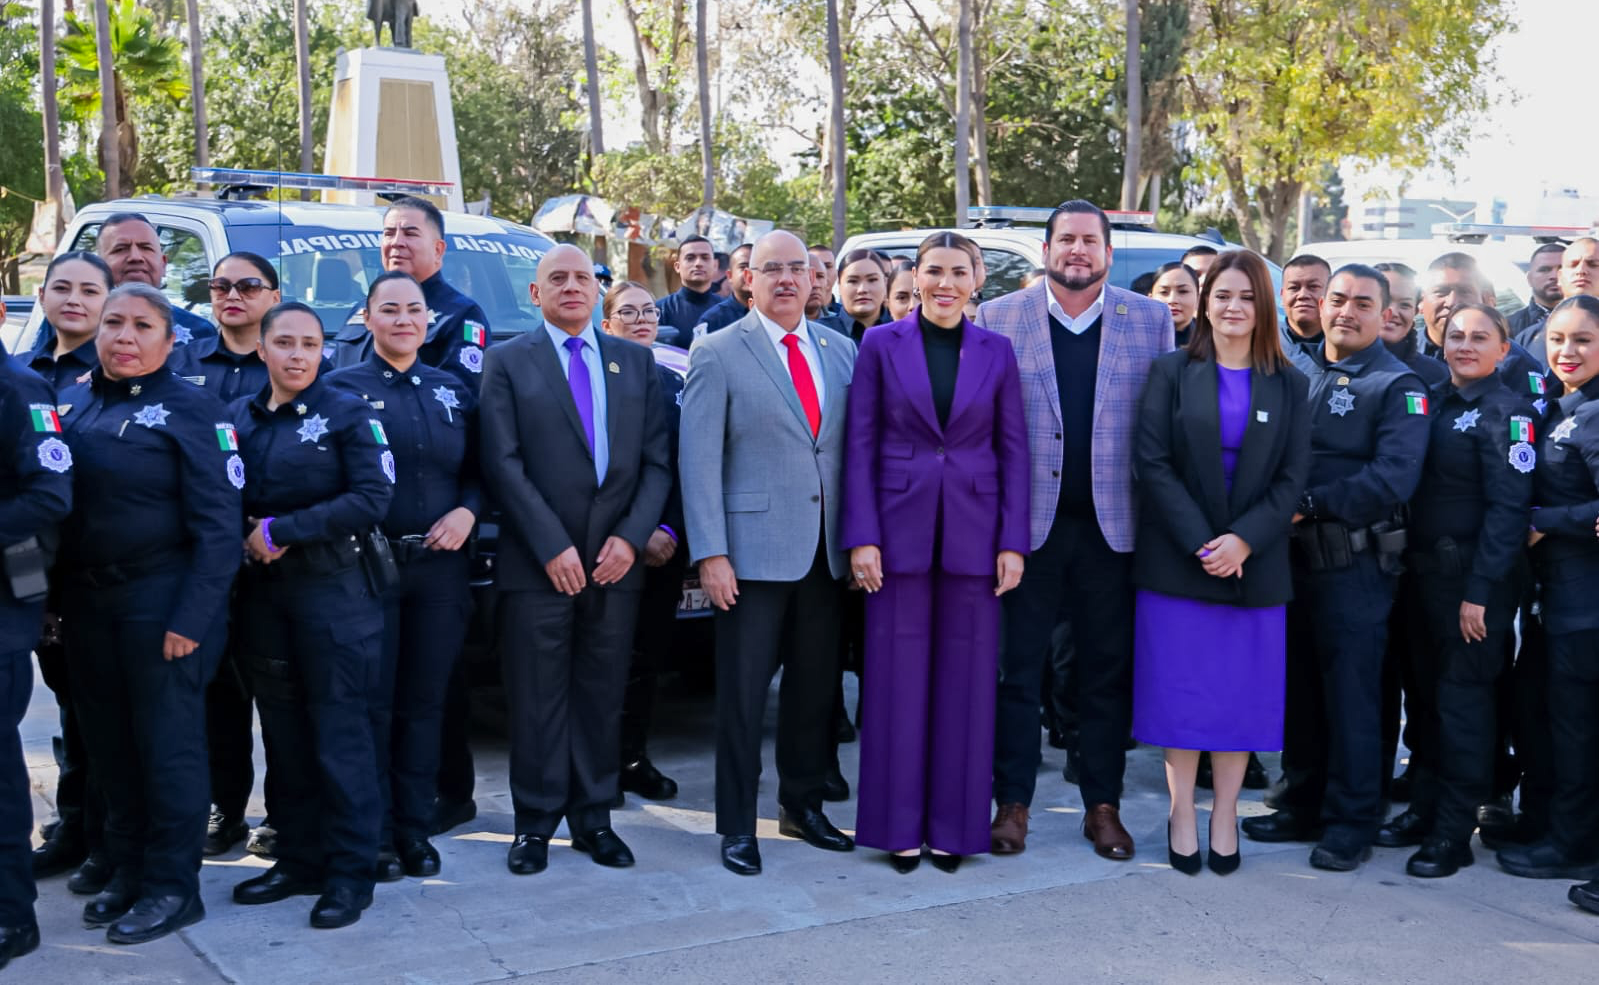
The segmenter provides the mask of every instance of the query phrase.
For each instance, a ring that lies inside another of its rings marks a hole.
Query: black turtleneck
[[[952,404],[959,367],[964,321],[951,328],[945,328],[929,321],[918,307],[918,320],[923,342],[935,411],[941,428],[946,425]]]

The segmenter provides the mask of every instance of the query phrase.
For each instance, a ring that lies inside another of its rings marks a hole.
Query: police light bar
[[[249,187],[328,191],[360,191],[390,195],[445,196],[454,186],[453,182],[422,180],[347,176],[265,170],[193,167],[189,170],[192,180],[236,189]]]
[[[1446,222],[1435,224],[1432,228],[1433,235],[1443,237],[1454,242],[1479,243],[1491,237],[1525,236],[1541,242],[1568,240],[1589,235],[1593,229],[1587,226],[1533,225],[1509,225],[1503,224]]]
[[[967,209],[967,221],[974,226],[1000,226],[1019,224],[1044,225],[1055,209],[1048,207],[972,206]],[[1112,226],[1121,228],[1132,227],[1148,229],[1155,227],[1155,213],[1145,211],[1107,210],[1106,215]]]

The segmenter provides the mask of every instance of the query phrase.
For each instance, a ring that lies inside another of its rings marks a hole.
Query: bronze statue
[[[377,46],[382,47],[382,34],[384,22],[390,24],[392,45],[398,48],[411,48],[411,22],[418,13],[418,0],[368,0],[368,18],[374,25]]]

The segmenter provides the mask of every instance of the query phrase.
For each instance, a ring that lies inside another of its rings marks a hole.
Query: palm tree
[[[955,226],[966,223],[970,197],[970,130],[972,95],[973,29],[973,0],[958,0],[957,37],[957,63],[956,126],[954,163],[955,205]]]
[[[1121,201],[1121,209],[1130,210],[1138,207],[1142,150],[1142,68],[1139,0],[1126,0],[1126,91],[1127,120],[1125,134],[1124,180]]]
[[[65,14],[66,32],[56,45],[65,82],[60,91],[65,100],[66,116],[81,125],[100,118],[102,131],[101,165],[106,174],[108,196],[132,192],[136,185],[139,143],[137,130],[128,109],[133,94],[178,103],[189,93],[180,41],[159,32],[153,13],[130,0],[96,2],[95,17],[87,22],[72,9]]]
[[[830,80],[829,149],[829,166],[832,188],[832,247],[836,252],[845,237],[846,215],[846,165],[844,149],[844,118],[845,74],[838,0],[826,0],[826,45]]]
[[[52,243],[58,243],[64,232],[64,174],[61,162],[59,108],[57,97],[57,76],[55,56],[55,11],[54,0],[41,0],[40,7],[41,81],[47,207],[54,208],[54,226]]]
[[[195,165],[202,167],[209,166],[209,138],[206,111],[204,77],[202,63],[203,51],[198,0],[187,0],[187,26],[191,89],[192,93],[195,140]]]
[[[708,211],[714,207],[715,189],[715,162],[712,144],[712,123],[710,115],[710,89],[708,61],[708,0],[696,0],[696,34],[697,48],[696,55],[698,100],[700,120],[700,136],[702,163],[702,207]]]
[[[294,0],[296,59],[298,78],[299,131],[300,143],[300,171],[310,173],[313,169],[313,147],[311,107],[311,88],[309,64],[307,0]],[[300,193],[301,200],[309,200],[310,192],[302,189]]]
[[[604,154],[602,111],[597,53],[593,22],[592,0],[582,0],[581,7],[586,78],[586,87],[590,124],[590,161]]]

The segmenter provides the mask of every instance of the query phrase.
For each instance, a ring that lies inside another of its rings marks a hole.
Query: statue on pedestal
[[[374,25],[377,46],[381,47],[383,26],[386,22],[390,27],[393,46],[399,48],[411,48],[411,23],[418,13],[418,0],[368,0],[368,18]]]

